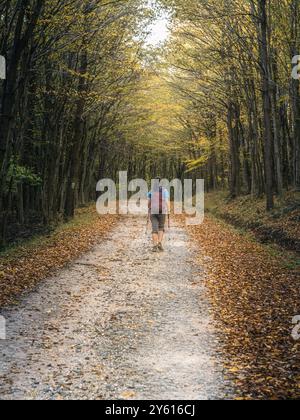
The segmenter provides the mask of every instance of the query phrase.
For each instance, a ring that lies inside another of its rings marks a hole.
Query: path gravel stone
[[[196,252],[184,228],[178,225],[172,228],[166,239],[166,249],[164,253],[151,253],[151,243],[145,233],[145,218],[131,217],[123,220],[113,231],[110,238],[98,245],[90,252],[64,269],[54,276],[43,281],[36,290],[25,297],[18,306],[1,313],[7,320],[7,341],[0,341],[0,399],[190,399],[194,400],[229,398],[230,387],[223,378],[220,352],[203,280],[206,273],[193,262]]]

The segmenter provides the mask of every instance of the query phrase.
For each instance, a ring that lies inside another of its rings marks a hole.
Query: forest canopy
[[[169,178],[189,176],[205,178],[207,190],[228,189],[232,199],[242,194],[266,197],[268,211],[274,207],[274,195],[282,195],[285,189],[300,189],[300,98],[297,56],[300,52],[299,0],[158,0],[99,0],[0,0],[0,55],[6,59],[6,80],[0,80],[0,190],[1,245],[5,245],[11,226],[47,225],[72,217],[76,208],[95,199],[96,182],[103,177],[116,178],[119,170],[128,170],[130,177],[150,178],[158,173]],[[169,36],[159,45],[147,42],[151,24],[163,16],[167,23]]]

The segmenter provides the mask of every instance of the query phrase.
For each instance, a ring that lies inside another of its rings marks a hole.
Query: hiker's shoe
[[[159,251],[158,246],[157,244],[156,247],[155,245],[152,249],[152,253],[153,251],[154,253]]]
[[[158,246],[158,250],[159,252],[163,252],[164,250],[162,243],[159,243]]]

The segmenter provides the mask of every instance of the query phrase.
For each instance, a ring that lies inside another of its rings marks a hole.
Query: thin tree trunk
[[[264,114],[264,147],[265,167],[266,187],[267,207],[267,211],[273,210],[274,206],[273,183],[273,153],[272,155],[273,144],[272,125],[271,121],[272,117],[271,104],[270,85],[269,62],[269,49],[267,32],[268,34],[268,20],[266,8],[266,0],[259,0],[260,39],[260,62],[262,82],[263,116]]]

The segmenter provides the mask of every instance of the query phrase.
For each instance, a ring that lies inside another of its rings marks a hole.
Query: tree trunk
[[[272,117],[271,106],[270,83],[269,64],[269,49],[267,32],[268,34],[268,20],[266,8],[266,0],[259,0],[260,40],[260,63],[262,82],[262,96],[263,104],[264,126],[264,146],[265,168],[266,187],[267,205],[267,211],[273,210],[274,206],[273,183],[273,153],[272,155],[273,144],[272,125],[271,121]]]
[[[236,198],[240,193],[240,145],[238,135],[237,113],[236,106],[231,100],[228,105],[227,119],[227,123],[229,135],[230,145],[230,173],[229,178],[230,194],[231,198]]]
[[[66,218],[74,217],[75,208],[77,200],[79,188],[79,180],[80,158],[81,158],[80,154],[82,142],[83,130],[84,125],[83,116],[84,108],[86,100],[85,96],[86,88],[86,81],[84,77],[87,71],[88,64],[87,55],[86,51],[81,54],[80,72],[78,88],[78,98],[76,106],[76,112],[73,131],[74,135],[71,149],[70,151],[71,155],[69,163],[69,169],[70,171],[67,191],[65,213]]]
[[[298,190],[300,190],[300,81],[292,78],[291,81],[291,99],[292,107],[293,129],[293,181],[294,187]],[[293,57],[300,54],[300,46],[299,13],[299,0],[293,0],[291,4],[291,56]]]

